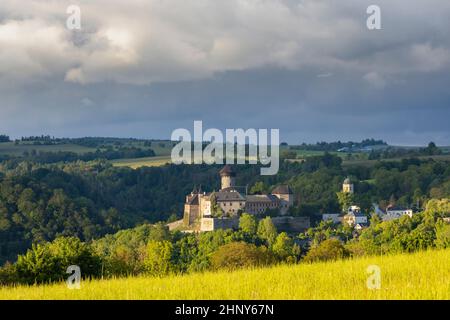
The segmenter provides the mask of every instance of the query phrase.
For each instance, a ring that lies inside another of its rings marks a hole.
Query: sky
[[[382,139],[395,145],[423,145],[432,140],[439,145],[450,145],[450,1],[446,0],[194,0],[185,1],[177,0],[0,0],[0,133],[15,137],[46,134],[63,137],[104,136],[166,139],[177,128],[193,129],[193,120],[202,120],[204,128],[280,129],[281,140],[294,144],[303,142],[360,140],[366,138]],[[366,25],[368,5],[378,5],[381,11],[381,30],[369,30]],[[67,27],[67,7],[77,5],[81,11],[81,29],[71,30]]]

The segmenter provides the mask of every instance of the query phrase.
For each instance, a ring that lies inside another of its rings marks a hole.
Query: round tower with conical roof
[[[342,192],[344,193],[348,193],[353,194],[354,192],[354,186],[349,177],[347,177],[344,181],[342,187]]]
[[[236,173],[230,165],[225,165],[220,171],[219,173],[221,178],[221,189],[223,189],[230,188],[235,186],[235,181]]]

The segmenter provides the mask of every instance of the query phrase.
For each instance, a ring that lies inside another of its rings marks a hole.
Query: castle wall
[[[294,204],[294,198],[292,194],[275,194],[276,197],[280,199],[279,210],[280,208],[280,214],[284,215],[288,213],[289,208],[293,206]]]
[[[284,217],[272,217],[272,221],[277,228],[278,230],[282,230],[288,232],[294,232],[296,233],[303,232],[309,228],[310,228],[310,218],[308,217],[298,217],[286,216]]]
[[[201,218],[206,217],[210,217],[211,215],[211,202],[208,197],[204,196],[201,196],[200,199],[200,216]]]
[[[202,218],[201,221],[200,231],[212,231],[220,229],[237,229],[239,225],[239,220],[236,216],[236,218]]]
[[[232,202],[226,201],[222,201],[218,202],[218,203],[220,207],[225,213],[226,214],[231,216],[236,215],[237,215],[238,211],[245,208],[245,200],[241,200],[243,201],[230,201]]]
[[[190,226],[190,225],[194,224],[199,217],[199,206],[197,205],[191,205],[185,204],[183,221],[186,226]]]

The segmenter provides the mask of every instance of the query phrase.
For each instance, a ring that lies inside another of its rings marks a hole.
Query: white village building
[[[412,209],[404,208],[404,207],[389,205],[386,209],[386,213],[382,218],[383,221],[388,221],[392,220],[397,219],[405,215],[411,217],[413,216],[413,211]]]

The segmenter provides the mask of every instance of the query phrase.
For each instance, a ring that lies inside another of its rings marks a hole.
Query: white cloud
[[[414,63],[420,70],[427,72],[432,71],[436,71],[449,65],[450,61],[450,52],[449,48],[438,47],[434,47],[429,43],[422,44],[417,44],[411,47],[411,56]]]
[[[89,98],[86,97],[81,100],[81,102],[82,106],[86,107],[90,107],[95,106],[95,102],[93,101]]]
[[[369,72],[363,76],[364,81],[365,80],[372,85],[377,88],[384,88],[386,85],[386,81],[384,77],[378,73],[376,72]]]
[[[420,35],[427,33],[433,34],[437,22],[448,29],[450,23],[444,19],[450,13],[450,4],[446,0],[416,1],[403,1],[404,6],[385,0],[378,1],[383,14],[389,17],[381,31],[370,32],[365,28],[366,8],[364,1],[352,0],[345,4],[332,1],[303,0],[226,0],[221,1],[137,0],[122,1],[116,0],[78,1],[82,15],[82,31],[69,31],[65,26],[67,4],[63,1],[29,0],[26,4],[12,0],[2,0],[0,7],[0,72],[2,78],[17,77],[20,82],[35,81],[49,77],[85,84],[107,81],[135,84],[198,79],[210,77],[215,73],[232,70],[243,70],[265,66],[293,69],[300,69],[306,66],[337,73],[339,69],[351,70],[367,75],[367,80],[382,85],[381,73],[392,76],[404,72],[427,72],[449,67],[449,40],[441,41],[440,48],[424,42]],[[415,12],[432,12],[436,18],[431,23],[426,16],[417,14],[406,20],[403,10]],[[409,30],[401,24],[409,22]],[[419,62],[405,64],[409,60]]]
[[[333,76],[333,73],[321,73],[317,75],[317,78],[328,78]]]
[[[75,82],[83,84],[86,82],[85,79],[83,72],[81,68],[71,68],[66,74],[64,80],[70,82]]]

